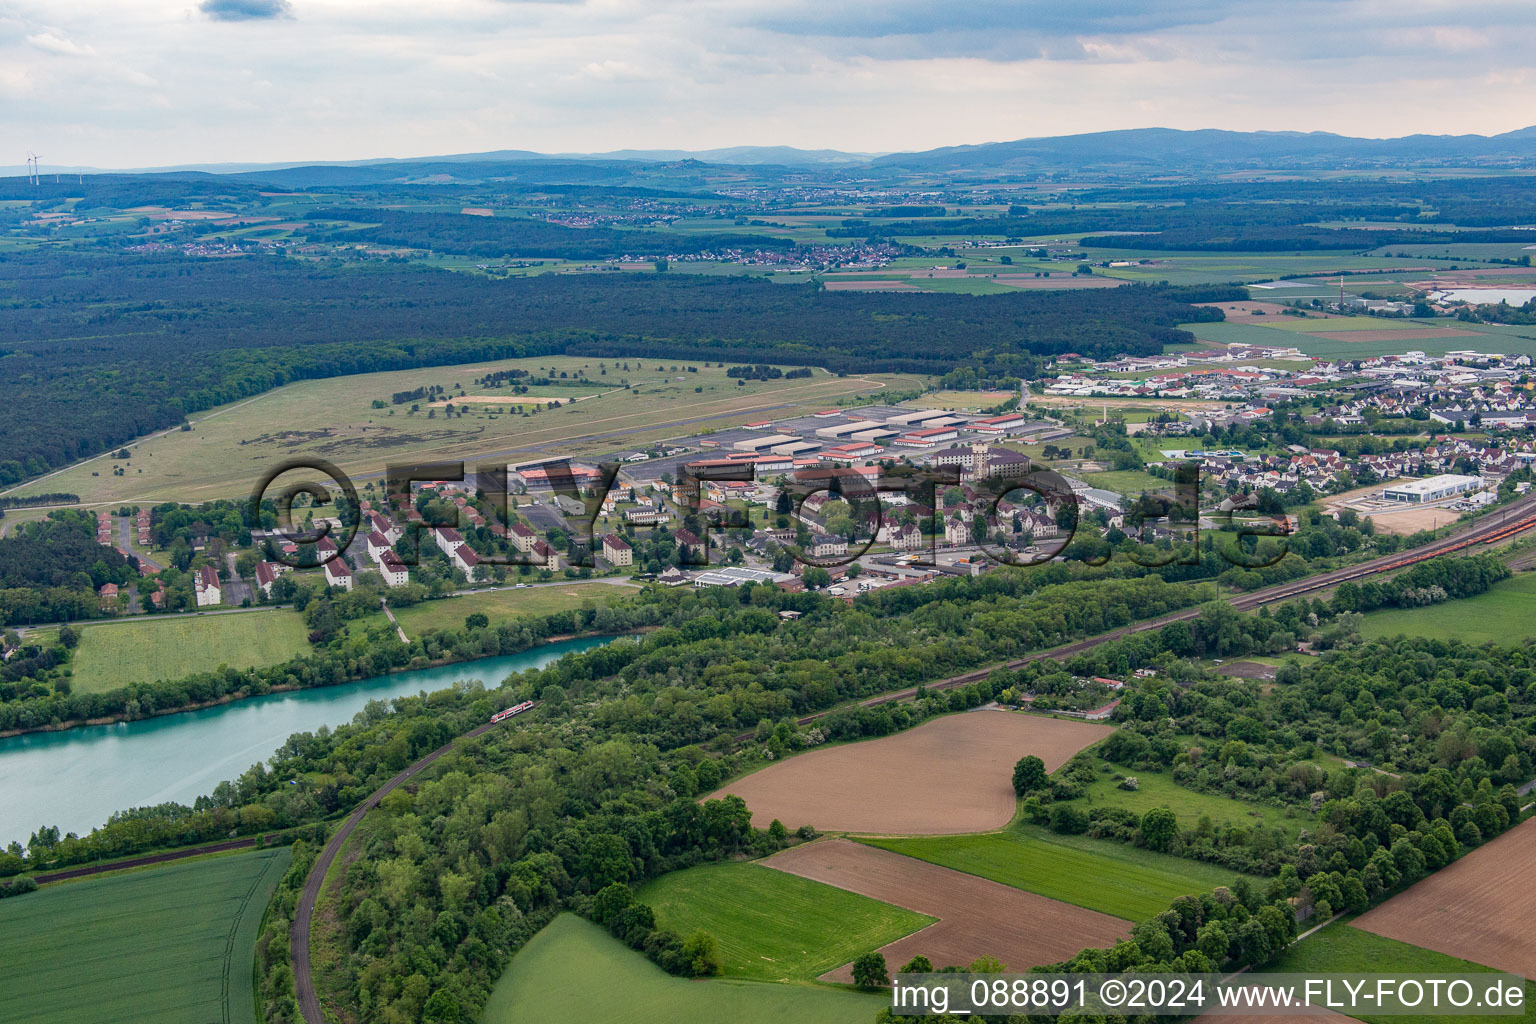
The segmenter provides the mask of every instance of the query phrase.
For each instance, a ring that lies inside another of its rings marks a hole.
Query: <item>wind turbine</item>
[[[27,175],[29,184],[35,185],[39,185],[38,174],[38,162],[40,156],[30,151],[28,153],[28,173]]]

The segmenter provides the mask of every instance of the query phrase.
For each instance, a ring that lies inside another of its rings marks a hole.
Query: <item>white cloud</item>
[[[1138,126],[1300,129],[1378,136],[1427,131],[1504,132],[1534,120],[1526,100],[1536,61],[1536,28],[1522,0],[1294,0],[1282,8],[1267,0],[982,0],[947,7],[920,0],[597,0],[563,3],[500,0],[181,0],[0,0],[0,95],[28,100],[0,105],[0,134],[65,162],[117,167],[193,162],[405,156],[511,148],[556,152],[778,144],[863,150],[893,150]],[[229,20],[239,10],[265,15]]]
[[[35,48],[47,53],[66,56],[90,56],[96,52],[92,47],[76,43],[69,39],[51,32],[40,32],[26,37],[26,42]]]

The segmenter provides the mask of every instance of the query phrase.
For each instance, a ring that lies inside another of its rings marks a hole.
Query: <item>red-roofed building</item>
[[[474,581],[477,577],[481,560],[475,551],[466,544],[462,544],[456,548],[451,556],[451,560],[456,567],[464,570],[469,580]]]
[[[217,605],[222,602],[222,593],[217,572],[213,567],[205,565],[198,570],[194,576],[194,582],[195,600],[198,607]]]
[[[958,436],[957,430],[953,427],[940,427],[927,430],[915,431],[898,437],[896,443],[909,447],[932,448],[945,441],[955,440]]]
[[[619,536],[609,534],[604,536],[601,545],[603,558],[613,566],[628,566],[633,564],[633,554],[631,546]]]
[[[538,540],[532,550],[536,562],[551,570],[559,569],[559,557],[558,552],[543,540]]]
[[[1103,720],[1110,717],[1121,702],[1122,698],[1117,698],[1107,704],[1085,713],[1084,718],[1091,721]]]
[[[255,578],[257,586],[266,597],[271,598],[271,589],[273,585],[287,567],[280,563],[263,560],[257,563],[255,570]]]
[[[984,418],[973,421],[968,425],[974,430],[992,433],[1001,433],[1021,427],[1025,421],[1022,415],[1015,413]]]
[[[343,558],[336,558],[324,564],[324,573],[328,585],[338,587],[350,591],[354,584],[354,577],[352,571]]]
[[[386,585],[392,587],[403,586],[409,583],[409,576],[408,569],[392,551],[386,554],[378,560],[379,571]]]
[[[519,550],[525,552],[531,552],[539,539],[537,533],[520,521],[515,521],[508,531],[514,546]]]

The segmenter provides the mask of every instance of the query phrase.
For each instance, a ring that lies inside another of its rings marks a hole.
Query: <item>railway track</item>
[[[498,727],[503,722],[487,722],[454,739],[407,767],[366,798],[347,818],[319,854],[302,888],[290,931],[290,948],[296,991],[301,1012],[306,1024],[327,1024],[314,985],[310,955],[310,943],[314,910],[330,867],[364,815],[379,804],[385,796],[421,772],[464,740],[476,738]],[[542,702],[532,702],[532,708]]]
[[[1470,528],[1407,553],[1391,555],[1257,591],[1232,599],[1232,607],[1243,611],[1336,587],[1340,584],[1375,575],[1400,571],[1429,559],[1464,550],[1484,548],[1536,528],[1536,493],[1511,503],[1505,510],[1475,522]],[[923,686],[927,690],[948,690],[980,681],[999,668],[1016,669],[1044,659],[1060,659],[1092,649],[1105,642],[1198,617],[1199,607],[1191,607],[1019,658],[973,670]],[[916,686],[859,701],[856,706],[867,707],[914,698]],[[809,724],[841,709],[835,708],[798,719],[797,724]]]

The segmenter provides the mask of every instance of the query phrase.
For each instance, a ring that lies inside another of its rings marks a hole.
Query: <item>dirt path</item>
[[[31,876],[39,885],[103,873],[156,864],[161,864],[192,857],[252,847],[256,845],[254,836],[179,850],[99,864],[88,865]]]

